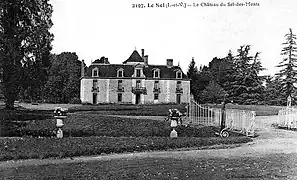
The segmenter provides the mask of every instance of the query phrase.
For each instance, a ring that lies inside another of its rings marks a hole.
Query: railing
[[[222,109],[216,108],[205,107],[191,100],[188,106],[187,111],[188,118],[186,124],[193,125],[214,126],[220,127],[221,126],[222,114]],[[255,111],[250,111],[234,109],[226,109],[225,112],[226,112],[226,116],[225,127],[231,130],[239,131],[241,133],[246,135],[253,134],[255,129],[255,118],[256,114]]]
[[[176,88],[176,93],[183,93],[183,88],[179,87]]]
[[[255,111],[251,111],[234,109],[226,109],[226,128],[233,130],[241,131],[239,132],[246,135],[252,134],[255,128],[255,118],[256,114]]]
[[[120,92],[124,92],[124,87],[118,87],[118,90],[116,91]]]
[[[156,87],[154,89],[153,87],[153,92],[156,93],[161,93],[160,88]]]
[[[297,128],[297,108],[289,107],[285,107],[287,108],[282,108],[278,113],[278,121],[276,122],[278,126],[290,129],[294,129]]]
[[[132,93],[137,94],[147,94],[147,90],[146,87],[132,87]]]
[[[206,107],[200,105],[194,101],[192,101],[189,103],[188,110],[188,123],[191,124],[196,125],[215,126],[219,126],[221,121],[221,109]]]
[[[92,87],[92,90],[90,91],[95,92],[99,92],[99,87]]]

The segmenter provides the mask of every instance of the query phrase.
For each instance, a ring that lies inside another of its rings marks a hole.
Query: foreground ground
[[[254,142],[238,147],[230,149],[222,149],[200,150],[148,152],[123,154],[117,155],[109,155],[94,157],[84,157],[71,159],[49,160],[38,160],[10,161],[0,163],[0,176],[3,179],[297,179],[296,157],[297,153],[297,133],[289,131],[273,129],[270,125],[276,121],[276,116],[268,117],[257,117],[257,130],[260,136],[254,139]]]

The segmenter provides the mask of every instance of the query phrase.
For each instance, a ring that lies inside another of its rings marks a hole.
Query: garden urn
[[[56,127],[58,128],[57,133],[57,137],[59,138],[63,138],[63,133],[62,128],[64,125],[63,118],[64,120],[67,116],[67,109],[65,108],[56,107],[54,112],[54,116],[56,119]]]
[[[172,138],[176,138],[177,136],[177,132],[173,127],[173,129],[170,134],[171,139]]]

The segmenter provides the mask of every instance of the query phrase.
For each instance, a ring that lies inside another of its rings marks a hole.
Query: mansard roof
[[[107,64],[110,64],[108,60],[108,58],[107,58],[103,56],[104,57],[99,58],[101,59],[96,59],[93,63]]]
[[[134,73],[134,69],[135,65],[119,64],[93,64],[89,66],[86,73],[86,77],[92,77],[92,69],[97,68],[98,68],[99,72],[99,78],[117,78],[117,70],[121,69],[122,68],[124,72],[124,78],[131,78]],[[168,67],[165,65],[149,65],[143,67],[143,72],[147,79],[149,78],[153,78],[154,70],[159,69],[160,71],[160,78],[155,78],[153,79],[176,79],[176,73],[179,69],[182,73],[182,79],[184,80],[188,80],[188,78],[183,72],[179,66]]]
[[[87,69],[85,78],[86,77],[92,77],[92,70],[96,67],[99,71],[99,78],[117,78],[117,72],[119,69],[123,69],[124,77],[125,78],[131,78],[134,73],[134,69],[139,67],[143,68],[143,74],[144,74],[146,78],[153,78],[153,75],[153,74],[156,69],[160,70],[160,78],[154,78],[155,79],[176,79],[176,73],[179,69],[182,73],[182,79],[184,80],[188,80],[188,78],[183,72],[179,66],[175,66],[169,67],[166,65],[149,65],[151,64],[146,65],[144,60],[135,49],[133,52],[127,60],[122,63],[124,64],[111,64],[108,62],[108,58],[103,57],[99,60],[94,61]],[[128,62],[132,62],[133,63],[128,63]]]

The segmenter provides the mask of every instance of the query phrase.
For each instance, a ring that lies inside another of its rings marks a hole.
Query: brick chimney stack
[[[142,53],[142,58],[144,58],[144,49],[141,49]]]
[[[81,77],[84,77],[84,73],[85,67],[84,60],[82,60],[81,65]]]
[[[144,64],[147,68],[148,64],[148,55],[145,55],[144,58]]]
[[[174,67],[173,66],[173,59],[167,59],[167,64],[166,64],[168,68]]]

